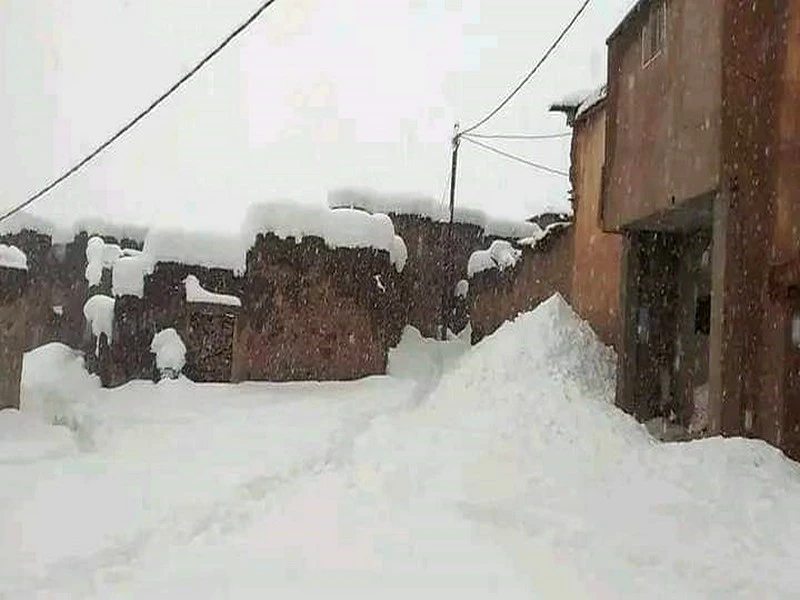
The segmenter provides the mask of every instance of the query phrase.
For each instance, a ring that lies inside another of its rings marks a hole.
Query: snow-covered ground
[[[61,346],[45,346],[25,358],[23,412],[0,412],[0,598],[118,598],[765,598],[790,596],[800,590],[800,469],[762,442],[710,440],[680,445],[657,444],[639,425],[613,407],[613,357],[557,296],[470,350],[465,342],[432,343],[409,329],[391,359],[390,375],[347,384],[260,384],[196,386],[184,380],[134,384],[109,392],[82,371],[80,358]]]

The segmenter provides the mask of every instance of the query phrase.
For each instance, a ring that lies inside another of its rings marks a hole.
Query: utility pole
[[[446,342],[449,322],[449,314],[452,304],[453,291],[452,280],[452,275],[454,271],[453,248],[453,231],[458,155],[461,133],[457,122],[454,127],[454,133],[452,139],[452,158],[450,180],[449,217],[447,228],[446,242],[443,246],[443,263],[444,279],[441,303],[441,339]]]

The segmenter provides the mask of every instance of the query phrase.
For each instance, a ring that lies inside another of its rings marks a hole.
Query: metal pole
[[[452,158],[450,180],[449,215],[446,240],[443,250],[443,266],[444,280],[441,304],[441,339],[446,342],[449,320],[449,312],[452,305],[453,288],[452,281],[452,275],[454,271],[453,252],[453,228],[458,160],[458,153],[460,142],[459,124],[457,122],[454,127],[454,134],[452,140]]]

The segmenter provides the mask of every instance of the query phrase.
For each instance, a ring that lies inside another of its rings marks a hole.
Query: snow
[[[537,227],[537,232],[532,236],[517,240],[517,244],[520,246],[535,248],[540,243],[556,231],[570,227],[573,223],[569,221],[561,222],[552,223],[544,229]]]
[[[551,107],[556,107],[573,108],[577,109],[592,92],[592,90],[578,90],[568,94],[559,100],[552,103]]]
[[[186,297],[186,301],[190,303],[203,303],[219,305],[241,307],[241,301],[238,297],[210,292],[202,287],[198,278],[194,275],[190,275],[185,278],[184,283]]]
[[[390,218],[384,214],[369,214],[359,210],[345,208],[336,210],[312,205],[304,205],[287,202],[274,202],[267,204],[255,205],[248,210],[244,223],[242,235],[248,249],[259,233],[270,232],[282,239],[293,238],[299,241],[308,236],[320,237],[330,248],[371,248],[388,251],[392,262],[401,272],[407,259],[407,251],[403,240],[396,235]]]
[[[606,99],[607,95],[607,86],[603,85],[585,96],[583,100],[578,107],[576,112],[575,119],[579,119],[590,110]]]
[[[387,194],[365,189],[349,188],[340,188],[328,193],[328,206],[333,209],[356,209],[371,214],[402,214],[417,215],[438,222],[449,222],[449,206],[433,198],[414,194]],[[513,239],[532,235],[532,224],[524,221],[491,217],[479,209],[461,206],[457,206],[454,212],[454,221],[458,223],[472,224],[483,228],[486,235]]]
[[[498,269],[502,271],[508,268],[514,267],[522,256],[522,252],[514,247],[511,243],[505,240],[495,240],[490,246],[488,250],[475,251],[470,257],[468,263],[468,277],[472,278],[475,274],[492,269]]]
[[[455,296],[462,299],[466,298],[469,292],[469,281],[462,279],[456,285],[454,293]]]
[[[151,352],[156,355],[156,367],[161,372],[169,370],[175,373],[181,372],[185,364],[186,347],[176,330],[172,328],[168,328],[161,331],[154,335],[150,348]]]
[[[21,250],[15,246],[11,245],[0,244],[0,268],[3,268],[19,270],[27,270],[28,268],[26,254]]]
[[[76,235],[83,232],[92,235],[112,236],[120,240],[126,238],[140,241],[144,240],[147,230],[145,226],[126,223],[121,223],[99,218],[83,218],[75,220],[71,224],[57,223],[29,212],[22,211],[15,214],[0,224],[0,235],[17,234],[24,230],[30,230],[50,236],[53,244],[66,244],[72,242]]]
[[[143,256],[123,256],[116,262],[112,271],[112,293],[115,297],[128,296],[134,296],[140,298],[144,297],[144,276],[152,271],[152,263],[148,258]]]
[[[83,310],[84,317],[91,328],[92,334],[97,339],[96,354],[99,350],[99,343],[101,334],[105,334],[107,338],[108,343],[111,344],[112,340],[114,317],[114,310],[115,302],[114,298],[98,294],[89,298],[84,305]]]
[[[151,229],[145,240],[143,255],[154,265],[159,262],[171,262],[187,265],[231,270],[238,275],[244,274],[246,265],[246,249],[237,235],[224,235],[208,232],[196,232],[177,229]]]
[[[658,444],[639,423],[613,407],[615,357],[557,295],[471,348],[466,340],[435,343],[408,327],[390,358],[388,376],[347,383],[196,385],[184,379],[162,383],[135,382],[114,390],[104,389],[81,369],[80,356],[55,344],[26,355],[21,412],[0,412],[0,597],[143,598],[264,597],[337,598],[762,598],[792,597],[799,588],[800,468],[764,443],[740,439],[713,439],[683,444]]]

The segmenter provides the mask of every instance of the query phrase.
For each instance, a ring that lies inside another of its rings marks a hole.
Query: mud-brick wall
[[[181,265],[174,263],[158,263],[152,274],[145,276],[143,298],[124,296],[116,298],[114,310],[114,328],[111,343],[107,345],[101,340],[97,367],[104,386],[115,387],[136,379],[154,379],[156,375],[155,357],[150,352],[150,345],[155,334],[164,329],[175,328],[187,347],[185,373],[189,378],[199,382],[226,382],[231,380],[234,324],[239,310],[234,307],[220,307],[203,304],[187,304],[183,280],[189,275],[195,275],[205,289],[212,292],[240,296],[242,281],[230,270]]]
[[[455,222],[452,227],[452,242],[449,237],[449,225],[416,215],[402,214],[390,214],[395,230],[403,239],[408,250],[408,261],[403,274],[407,304],[407,322],[418,329],[425,337],[437,337],[442,318],[442,298],[454,303],[453,294],[457,281],[467,278],[466,268],[470,255],[485,246],[483,229],[479,226]],[[451,328],[465,319],[449,319]],[[447,306],[448,315],[455,306]]]
[[[28,275],[26,271],[0,267],[0,409],[11,408],[19,408],[20,398],[20,386],[24,353],[29,343],[28,336],[29,332],[26,305],[26,288]]]
[[[243,308],[238,321],[234,349],[234,378],[239,381],[250,380],[286,381],[307,380],[350,380],[385,372],[389,348],[397,344],[405,322],[403,299],[402,276],[391,263],[387,252],[364,248],[330,248],[318,237],[306,237],[299,243],[293,238],[281,239],[272,234],[260,234],[248,254],[242,297]]]
[[[566,298],[570,298],[572,275],[573,227],[565,227],[552,232],[534,248],[525,247],[518,265],[503,271],[493,269],[477,273],[471,278],[469,296],[472,331],[472,342],[476,343],[499,328],[503,323],[514,318],[521,313],[531,310],[555,293],[559,293]]]
[[[571,177],[574,193],[574,261],[571,299],[573,307],[580,316],[589,322],[602,341],[616,348],[620,348],[621,332],[621,296],[622,234],[602,231],[602,182],[605,153],[606,119],[604,104],[601,104],[575,122],[571,153],[572,159]]]

